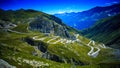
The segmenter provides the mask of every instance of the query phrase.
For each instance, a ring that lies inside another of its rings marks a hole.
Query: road
[[[94,57],[94,58],[97,57],[101,49],[99,47],[101,47],[101,48],[106,48],[106,46],[103,44],[99,44],[98,47],[95,46],[96,44],[95,44],[95,41],[92,40],[91,41],[89,41],[89,43],[87,44],[88,47],[90,47],[91,50],[87,53],[88,56]],[[65,43],[72,43],[73,40],[62,39],[62,38],[61,39],[57,39],[57,38],[59,38],[59,36],[56,36],[46,42],[49,43],[51,42],[51,44],[57,44],[59,42],[65,44]],[[38,38],[38,36],[35,36],[33,37],[34,40],[45,40],[48,37]],[[51,41],[56,40],[55,42],[51,42]],[[93,50],[98,49],[96,51]],[[93,46],[89,45],[92,44]],[[78,39],[78,36],[77,36]],[[37,39],[38,38],[38,39]],[[57,40],[56,39],[57,39]]]
[[[56,36],[52,39],[51,39],[48,41],[46,42],[48,43],[60,37],[58,36]]]
[[[100,49],[101,48],[96,47],[97,49],[97,51],[96,51],[91,54],[93,58],[94,57],[97,57],[98,53],[99,55]]]
[[[60,39],[55,42],[53,42],[53,44],[57,44],[57,43],[62,41],[62,39]]]
[[[92,40],[86,45],[88,46],[92,49],[88,52],[88,55],[94,57],[94,58],[97,57],[97,56],[99,53],[101,49],[98,47],[93,47],[95,44],[96,43]],[[97,50],[97,51],[94,52],[94,48],[98,49]],[[90,46],[91,42],[93,45],[93,46]]]
[[[25,34],[27,33],[17,32],[19,31],[14,31],[10,29],[6,29],[10,32],[21,34]]]
[[[106,48],[105,44],[100,44],[98,45],[102,48]]]
[[[42,41],[46,39],[46,37],[40,38],[37,39],[38,36],[34,36],[33,39],[36,40],[41,40]]]

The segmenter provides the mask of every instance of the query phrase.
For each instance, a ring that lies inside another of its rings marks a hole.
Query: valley
[[[99,63],[102,59],[99,58],[102,58],[101,53],[99,55],[99,48],[101,49],[100,52],[104,53],[104,48],[98,46],[98,43],[96,43],[91,40],[87,39],[83,37],[78,34],[74,34],[78,36],[76,36],[76,40],[71,40],[63,38],[62,38],[59,36],[47,36],[43,34],[45,33],[40,34],[38,31],[37,33],[35,32],[22,33],[18,31],[11,30],[7,36],[5,33],[3,36],[3,40],[1,36],[1,46],[7,48],[9,47],[15,49],[15,53],[10,49],[8,50],[11,50],[6,53],[2,53],[2,59],[4,56],[4,59],[11,60],[12,58],[13,62],[12,65],[19,65],[21,67],[22,67],[24,63],[24,67],[29,65],[25,65],[28,64],[30,64],[30,66],[35,67],[47,67],[56,68],[59,63],[58,62],[60,62],[62,67],[68,68],[72,66],[68,64],[72,64],[73,67],[82,68],[82,67],[84,68],[84,64],[85,65],[87,64],[88,67],[88,68],[92,66],[89,66],[88,64],[92,64],[96,63],[96,58],[97,59],[100,59],[97,62],[99,61]],[[35,47],[33,43],[32,47],[30,43],[26,43],[19,39],[22,38],[28,38],[29,35],[29,39],[32,38],[30,39],[38,42],[34,43],[36,44],[41,41],[44,43],[48,43],[46,44],[42,44],[41,42],[41,46],[36,45],[35,44]],[[47,51],[42,50],[40,50],[45,48],[42,46],[46,46],[48,44]],[[52,55],[56,55],[56,59],[54,56],[54,59],[52,59]],[[9,39],[9,37],[11,41],[5,42],[5,41],[9,40]],[[107,48],[106,51],[112,49]],[[18,62],[18,64],[14,63],[14,61]],[[47,62],[49,61],[46,59],[53,60],[51,61]],[[99,68],[99,65],[95,65],[95,67],[98,66]],[[5,35],[8,37],[8,38],[5,38]],[[8,53],[11,55],[7,55],[7,53]],[[5,52],[2,50],[1,48],[2,52]],[[59,58],[58,60],[57,58],[58,56]],[[82,66],[78,66],[79,65],[83,65]],[[14,42],[14,43],[12,42],[13,40]],[[96,48],[97,46],[98,48],[98,49]],[[91,53],[90,54],[90,55],[87,54]],[[53,62],[53,61],[57,61],[55,62]],[[10,45],[12,46],[7,46]],[[108,53],[106,56],[107,57]],[[61,64],[64,63],[66,64]],[[100,43],[99,45],[101,45]],[[22,48],[21,46],[22,44]],[[74,65],[78,65],[76,66]],[[16,67],[18,68],[20,67]],[[95,49],[92,49],[93,48]],[[84,57],[86,58],[83,58]],[[54,66],[51,66],[52,65]]]
[[[1,60],[0,65],[1,67],[12,68],[109,68],[112,66],[115,68],[120,65],[120,55],[118,55],[119,50],[114,48],[110,47],[105,43],[98,41],[97,40],[93,38],[89,38],[89,34],[90,35],[93,33],[88,34],[89,32],[88,30],[81,31],[80,31],[68,26],[62,22],[62,20],[52,15],[47,14],[45,13],[30,9],[26,10],[22,9],[18,10],[10,10],[4,11],[6,10],[0,10],[0,62]],[[91,32],[95,30],[91,28],[90,28]],[[103,41],[106,39],[100,39]],[[99,29],[97,33],[101,32],[99,31]],[[96,37],[99,38],[99,36]]]

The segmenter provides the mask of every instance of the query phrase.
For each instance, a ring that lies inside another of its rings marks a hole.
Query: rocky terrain
[[[1,67],[28,68],[92,68],[107,68],[111,67],[111,64],[114,68],[118,66],[119,66],[119,57],[120,56],[116,55],[118,51],[105,45],[106,44],[102,43],[92,40],[94,39],[89,39],[80,35],[80,32],[70,27],[65,25],[61,20],[54,16],[46,14],[45,13],[33,10],[26,10],[20,9],[22,10],[15,10],[17,11],[10,10],[6,11],[4,10],[0,10],[0,58],[2,62],[0,62]]]

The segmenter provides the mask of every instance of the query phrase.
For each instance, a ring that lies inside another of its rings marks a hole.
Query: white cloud
[[[120,3],[115,1],[114,2],[106,3],[106,5],[110,5]]]
[[[59,11],[58,14],[62,14],[66,12],[64,11]]]

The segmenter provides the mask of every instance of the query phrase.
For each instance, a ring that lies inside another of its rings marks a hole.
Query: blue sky
[[[10,9],[16,10],[21,8],[26,9],[33,9],[45,12],[51,14],[60,13],[69,12],[67,13],[72,12],[78,12],[87,10],[96,6],[105,6],[116,3],[120,2],[120,0],[0,0],[0,8],[7,10]]]

